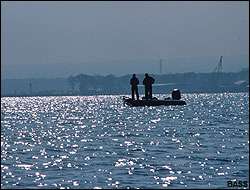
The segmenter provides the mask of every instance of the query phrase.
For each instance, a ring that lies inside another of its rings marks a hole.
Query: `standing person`
[[[153,84],[155,80],[154,78],[149,76],[148,73],[145,73],[145,77],[143,81],[143,83],[145,87],[145,98],[148,99],[152,99],[152,84]]]
[[[139,81],[135,74],[133,74],[132,78],[130,80],[132,95],[132,100],[136,99],[134,98],[134,94],[136,93],[136,97],[138,101],[139,99],[138,86],[137,86],[139,83]]]

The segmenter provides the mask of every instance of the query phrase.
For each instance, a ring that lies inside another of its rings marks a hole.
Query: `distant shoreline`
[[[64,96],[83,96],[81,97],[90,96],[132,96],[129,94],[100,94],[84,95],[76,95],[62,94],[58,94],[56,95],[1,95],[1,98],[12,97],[46,97],[55,96],[59,97]],[[214,94],[231,93],[249,93],[249,91],[241,91],[237,92],[231,91],[226,91],[222,92],[185,92],[181,94]],[[166,94],[162,93],[158,93],[154,95],[170,95],[170,93]],[[145,94],[141,94],[141,96],[140,97],[144,95]]]
[[[130,94],[131,89],[129,82],[131,75],[121,76],[123,77],[117,77],[113,75],[103,76],[95,76],[80,74],[81,75],[71,76],[67,78],[53,79],[11,79],[1,80],[1,97],[19,97],[42,96],[85,96],[108,95],[117,95]],[[229,73],[218,72],[208,73],[189,73],[161,75],[152,75],[155,79],[155,84],[153,84],[153,94],[170,94],[173,89],[178,89],[183,93],[203,93],[248,92],[249,90],[249,70],[242,70],[241,72]],[[140,82],[138,90],[140,95],[144,94],[144,86],[141,84],[144,77],[144,74],[137,75]]]

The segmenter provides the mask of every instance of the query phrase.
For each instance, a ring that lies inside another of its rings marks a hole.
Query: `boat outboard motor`
[[[176,89],[175,88],[172,92],[172,99],[175,100],[180,100],[181,99],[181,95],[180,90]]]

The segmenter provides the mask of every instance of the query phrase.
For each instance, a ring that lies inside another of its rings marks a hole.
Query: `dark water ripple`
[[[248,180],[249,176],[249,93],[223,93],[221,94],[187,94],[183,95],[187,102],[187,106],[151,107],[131,108],[122,104],[121,96],[56,97],[35,97],[1,98],[1,188],[120,188],[227,188],[227,180]]]

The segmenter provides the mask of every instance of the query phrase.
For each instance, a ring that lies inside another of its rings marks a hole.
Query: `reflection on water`
[[[203,188],[227,188],[227,180],[248,180],[249,174],[249,127],[249,93],[229,94],[187,94],[182,95],[187,102],[187,106],[151,107],[129,107],[123,105],[121,96],[56,97],[35,97],[1,98],[1,188],[8,188],[91,188]]]

